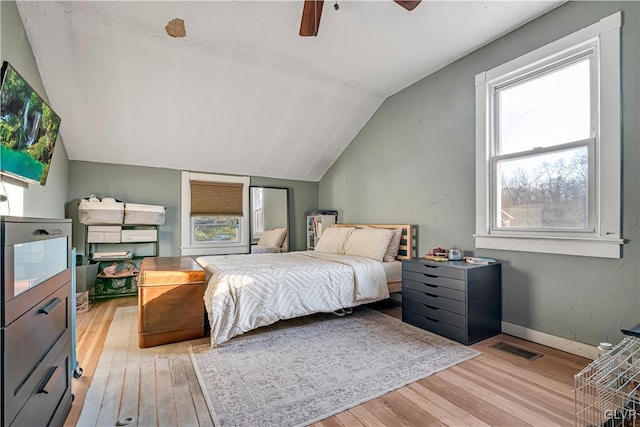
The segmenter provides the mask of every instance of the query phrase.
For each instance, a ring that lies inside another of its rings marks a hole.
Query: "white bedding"
[[[265,254],[210,256],[199,257],[196,261],[206,269],[207,283],[204,299],[211,327],[211,343],[215,346],[247,331],[274,323],[279,320],[293,318],[319,312],[332,312],[341,308],[351,307],[389,297],[385,271],[380,262],[367,258],[329,254],[308,251],[277,254]]]
[[[387,282],[396,282],[402,280],[402,261],[393,261],[391,262],[383,262],[382,264],[386,274],[386,278]]]

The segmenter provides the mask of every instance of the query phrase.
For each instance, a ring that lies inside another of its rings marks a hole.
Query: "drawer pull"
[[[62,371],[59,366],[55,366],[51,367],[48,373],[43,382],[44,384],[39,388],[38,393],[48,394],[51,390]]]
[[[426,274],[426,272],[424,275],[431,278],[436,278],[440,276],[430,274]]]
[[[63,234],[63,230],[58,228],[50,228],[46,229],[42,229],[36,230],[37,235],[38,234],[53,235],[58,235]]]
[[[62,300],[61,299],[56,297],[50,302],[45,306],[43,308],[39,309],[38,313],[49,315],[55,308],[56,306],[62,302]]]
[[[426,319],[432,322],[439,323],[439,321],[435,319],[431,318],[427,316],[422,316]]]
[[[439,296],[437,295],[426,293],[424,294],[426,295],[433,298],[439,298]]]
[[[430,309],[435,311],[436,310],[440,310],[440,308],[432,306],[425,304],[424,305],[424,306]]]

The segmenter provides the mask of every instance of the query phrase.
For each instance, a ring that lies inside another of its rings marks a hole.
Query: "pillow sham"
[[[384,262],[391,262],[395,261],[398,254],[402,235],[402,228],[392,230],[393,234],[383,259]]]
[[[344,254],[345,244],[348,238],[355,228],[351,227],[331,227],[324,230],[319,239],[315,247],[315,251],[325,253]]]
[[[274,228],[276,229],[265,230],[262,234],[257,244],[260,246],[276,247],[280,247],[284,241],[286,234],[286,228]]]
[[[394,232],[387,229],[363,228],[353,230],[346,242],[344,253],[348,255],[358,256],[370,258],[380,261],[382,261]]]

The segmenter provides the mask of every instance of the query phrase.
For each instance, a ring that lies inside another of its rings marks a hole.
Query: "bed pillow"
[[[325,253],[344,254],[345,244],[350,235],[355,229],[354,227],[331,227],[324,230],[320,237],[320,238],[315,247],[315,251]]]
[[[274,228],[276,229],[265,230],[262,234],[258,242],[258,246],[276,247],[280,247],[283,243],[286,236],[286,228]]]
[[[345,254],[370,258],[380,261],[382,261],[394,232],[387,229],[363,228],[354,230],[349,237],[345,245]]]
[[[391,262],[395,261],[398,254],[403,230],[401,228],[392,230],[393,234],[383,259],[384,262]]]

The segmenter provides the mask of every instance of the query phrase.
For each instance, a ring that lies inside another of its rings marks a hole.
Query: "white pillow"
[[[265,230],[262,234],[258,242],[259,247],[260,246],[277,247],[281,246],[286,236],[286,228],[277,228],[275,229]]]
[[[392,230],[393,234],[388,247],[384,256],[383,259],[384,262],[390,262],[395,261],[398,254],[403,230],[401,228]]]
[[[331,227],[324,230],[320,237],[318,242],[315,247],[315,251],[325,253],[344,254],[344,250],[345,244],[349,236],[356,228],[351,227]]]
[[[345,245],[345,254],[370,258],[380,261],[382,261],[394,232],[387,229],[363,228],[354,230],[350,235]]]

